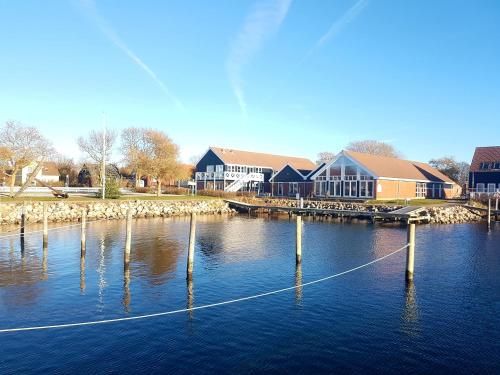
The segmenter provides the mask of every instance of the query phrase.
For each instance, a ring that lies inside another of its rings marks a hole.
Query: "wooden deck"
[[[381,212],[365,211],[347,210],[312,208],[307,208],[280,206],[259,205],[249,204],[243,202],[231,200],[225,200],[230,207],[240,212],[258,212],[271,214],[272,213],[284,213],[306,216],[327,216],[345,218],[364,218],[373,221],[382,220],[389,221],[417,222],[430,220],[430,216],[420,216],[420,212],[426,209],[422,207],[406,207],[390,212]]]

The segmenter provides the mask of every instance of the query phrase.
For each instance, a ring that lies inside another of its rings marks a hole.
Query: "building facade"
[[[269,154],[215,147],[210,147],[197,164],[195,176],[197,190],[216,190],[229,192],[248,191],[254,192],[258,194],[272,194],[272,185],[271,178],[288,165],[297,170],[300,174],[312,171],[316,167],[314,163],[308,159],[286,156]]]
[[[394,199],[423,199],[430,198],[443,199],[459,197],[461,193],[460,187],[448,177],[426,163],[416,162],[349,151],[342,151],[330,162],[326,164],[311,175],[310,179],[314,183],[313,194],[317,197],[347,199],[358,199],[362,200],[371,199],[385,200]]]
[[[500,192],[500,146],[494,146],[492,147],[477,147],[472,160],[469,175],[469,179],[468,188],[471,195],[480,194],[494,194]]]

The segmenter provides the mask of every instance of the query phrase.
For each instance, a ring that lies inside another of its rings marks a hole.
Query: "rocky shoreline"
[[[68,222],[80,220],[84,209],[87,213],[87,218],[91,220],[96,219],[124,219],[129,208],[133,210],[133,216],[141,218],[148,217],[166,217],[188,215],[192,213],[217,215],[218,214],[230,214],[234,212],[224,201],[217,199],[212,200],[202,200],[198,201],[192,200],[181,201],[151,200],[117,201],[93,202],[45,202],[47,209],[49,222]],[[20,218],[23,207],[23,203],[0,203],[0,225],[5,224],[19,224]],[[44,202],[28,202],[24,204],[25,217],[27,223],[38,223],[43,221],[43,210]]]
[[[150,217],[166,217],[188,215],[192,213],[218,215],[235,213],[222,199],[198,201],[190,200],[182,201],[148,200],[92,202],[46,202],[49,222],[69,222],[81,220],[82,210],[86,210],[88,219],[124,219],[129,208],[133,209],[133,216],[141,218]],[[429,206],[420,212],[420,216],[428,216],[430,224],[451,224],[477,222],[483,219],[480,214],[461,205]],[[404,207],[399,205],[377,204],[366,205],[361,203],[345,202],[304,201],[304,208],[312,208],[361,211],[372,212],[388,212]],[[23,203],[0,203],[0,224],[19,224]],[[43,208],[44,202],[31,202],[23,204],[27,223],[40,223],[43,219]],[[248,203],[263,204],[275,206],[290,207],[297,207],[297,200],[277,199],[252,200],[244,199]]]
[[[430,216],[429,224],[452,224],[476,222],[480,221],[484,218],[476,211],[471,210],[461,205],[449,205],[425,207],[420,213],[421,216]],[[391,205],[382,203],[378,204],[366,204],[351,202],[317,201],[304,201],[304,208],[334,209],[337,210],[349,210],[367,212],[390,212],[404,207],[400,205]],[[297,207],[298,203],[296,200],[278,199],[266,199],[253,202],[249,201],[246,203],[253,203],[264,204],[272,206]]]

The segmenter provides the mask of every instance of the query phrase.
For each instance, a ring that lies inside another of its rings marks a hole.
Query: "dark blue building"
[[[197,190],[220,190],[228,192],[247,191],[252,191],[258,193],[263,193],[272,194],[272,185],[271,178],[286,166],[289,166],[299,172],[295,177],[298,183],[304,181],[303,177],[316,168],[316,165],[310,160],[303,158],[245,151],[216,147],[210,147],[197,164],[195,175]]]
[[[500,146],[495,146],[491,147],[477,147],[475,151],[471,165],[469,176],[469,191],[473,194],[493,194],[500,191]]]

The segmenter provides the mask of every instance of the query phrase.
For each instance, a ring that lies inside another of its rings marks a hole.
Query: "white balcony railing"
[[[253,181],[260,182],[264,182],[264,174],[260,173],[255,173],[233,172],[196,172],[195,176],[196,180],[200,181],[207,180],[224,180],[222,179],[235,181],[248,176]]]
[[[235,192],[240,190],[246,183],[251,182],[263,182],[264,180],[264,174],[260,173],[247,173],[249,174],[244,174],[240,178],[233,181],[230,185],[226,186],[225,191],[230,192]]]

